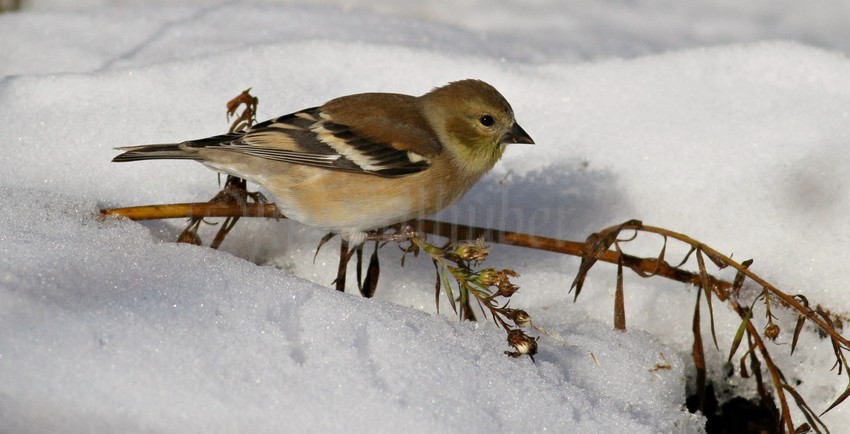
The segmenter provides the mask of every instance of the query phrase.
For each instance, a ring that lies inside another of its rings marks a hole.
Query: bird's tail
[[[124,147],[114,148],[117,150],[125,151],[125,152],[113,158],[112,162],[125,162],[145,160],[164,159],[178,159],[201,160],[197,153],[187,149],[179,144],[152,144],[147,145]]]

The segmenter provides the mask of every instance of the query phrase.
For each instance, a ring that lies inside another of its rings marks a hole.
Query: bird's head
[[[468,79],[451,83],[435,89],[420,98],[421,109],[445,148],[454,158],[455,162],[461,169],[476,173],[489,171],[502,155],[507,144],[514,143],[534,144],[533,140],[515,120],[513,110],[507,101],[494,87],[480,80]]]

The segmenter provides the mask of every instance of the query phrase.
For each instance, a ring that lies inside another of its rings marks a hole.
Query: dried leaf
[[[748,379],[750,376],[746,365],[746,361],[749,354],[749,352],[746,352],[741,358],[739,362],[740,368],[740,374],[742,378]]]
[[[803,295],[802,294],[798,294],[793,297],[799,299],[801,304],[805,307],[808,308],[809,306],[809,302],[807,298]]]
[[[850,385],[849,383],[844,392],[826,409],[826,410],[819,415],[822,416],[838,405],[842,403],[849,395],[850,397]]]
[[[457,308],[449,280],[446,272],[446,268],[441,269],[441,273],[443,280],[443,284],[444,290],[452,308],[455,314],[459,314]]]
[[[627,221],[620,225],[619,226],[617,230],[618,232],[625,228],[639,230],[643,228],[643,225],[641,220],[636,219],[632,219]]]
[[[719,269],[723,269],[729,266],[729,265],[724,258],[713,253],[714,252],[702,251]]]
[[[619,234],[625,227],[639,229],[643,224],[637,220],[631,220],[620,225],[606,229],[598,233],[591,234],[586,240],[582,248],[582,259],[576,276],[570,287],[570,291],[576,288],[574,299],[576,299],[581,291],[585,279],[588,272],[603,254],[608,251],[611,245],[616,241]]]
[[[791,351],[792,356],[798,343],[798,339],[800,335],[805,323],[806,317],[805,315],[799,315],[795,328],[792,340]]]
[[[240,105],[244,104],[246,107],[240,115],[233,122],[230,129],[230,132],[240,131],[252,125],[256,122],[256,111],[258,103],[258,98],[250,95],[250,87],[226,104],[227,110],[227,118],[229,119],[233,116]]]
[[[581,292],[587,274],[600,257],[608,248],[613,241],[612,238],[611,243],[605,244],[605,241],[600,234],[594,233],[588,237],[582,249],[582,257],[578,272],[571,285],[570,291],[575,290],[574,301]]]
[[[620,252],[618,247],[618,253],[620,253],[620,259],[617,265],[617,277],[614,308],[614,328],[617,330],[626,331],[626,320],[624,304],[623,273],[623,269],[622,252]]]
[[[696,256],[698,264],[700,276],[701,284],[705,293],[707,305],[709,310],[711,331],[713,341],[717,350],[719,350],[719,346],[717,340],[715,328],[715,323],[713,313],[713,308],[711,298],[711,290],[709,284],[709,278],[706,269],[702,253],[703,253],[702,249],[697,248]]]
[[[848,384],[843,393],[837,398],[833,402],[829,407],[820,414],[821,416],[825,415],[828,411],[833,409],[837,405],[842,403],[849,395],[850,397],[850,384]]]
[[[662,360],[662,362],[656,363],[654,367],[648,370],[651,372],[657,372],[663,370],[668,371],[672,369],[672,367],[668,361],[666,359],[663,352],[659,352],[660,357]]]
[[[614,242],[628,242],[632,241],[637,238],[638,234],[638,230],[635,230],[630,237],[626,238],[616,238],[618,239]],[[625,229],[623,228],[627,225],[626,224],[620,225],[620,230]]]
[[[807,433],[811,431],[811,427],[808,423],[804,423],[800,425],[795,429],[795,434],[802,434]]]
[[[663,245],[661,250],[655,262],[655,269],[650,272],[647,272],[640,268],[636,267],[630,268],[639,275],[645,278],[649,278],[655,276],[661,268],[661,265],[664,264],[666,249],[668,238],[666,235],[663,235]],[[619,261],[622,261],[622,252],[619,252],[620,256]]]
[[[659,264],[664,262],[665,258],[667,242],[668,242],[668,238],[665,234],[663,237],[663,243],[662,248],[657,259]]]
[[[833,348],[834,355],[836,359],[834,366],[829,370],[833,370],[838,366],[838,375],[841,375],[843,366],[842,347],[840,343],[833,337],[830,336],[830,340]],[[832,320],[829,315],[825,313],[822,309],[818,308],[816,311],[817,314],[822,317],[829,327],[834,329],[834,324]]]
[[[739,293],[740,289],[741,289],[746,278],[746,275],[740,270],[738,270],[734,279],[731,292],[735,294]],[[748,259],[741,264],[744,268],[748,268],[753,262],[753,259]]]
[[[375,294],[377,286],[380,270],[378,255],[379,247],[377,241],[375,244],[375,248],[371,256],[364,281],[361,290],[362,297],[371,298]]]
[[[745,332],[747,330],[746,326],[752,317],[753,310],[752,306],[747,312],[740,325],[734,337],[732,345],[729,356],[727,362],[730,362],[738,348],[741,342]]]
[[[814,429],[816,433],[829,433],[828,429],[821,419],[814,413],[799,393],[791,386],[783,382],[782,388],[789,392],[794,399],[797,406],[804,415],[810,427]],[[783,414],[783,419],[788,425],[793,427],[793,423],[791,420],[790,415]],[[823,427],[823,431],[818,428]]]
[[[470,304],[470,299],[468,298],[463,300],[461,304],[461,319],[474,322],[478,320],[477,319],[475,314]],[[481,305],[479,304],[480,310],[486,319],[486,313]]]
[[[592,266],[596,260],[592,259],[582,258],[577,274],[572,283],[569,291],[575,290],[574,300],[576,300],[582,289],[587,273]]]
[[[688,260],[691,254],[695,251],[696,251],[696,247],[692,246],[690,249],[679,264],[674,267],[675,268],[679,268],[685,264]]]
[[[432,262],[435,267],[436,278],[435,281],[435,298],[436,310],[439,315],[440,296],[441,288],[441,281],[440,270],[436,259],[432,259]]]
[[[336,235],[337,234],[335,234],[331,232],[323,236],[318,245],[316,249],[316,251],[314,255],[313,262],[315,265],[315,261],[320,250],[324,244],[325,244]]]
[[[197,228],[194,223],[190,223],[188,227],[182,231],[177,240],[178,243],[193,244],[198,246],[202,245],[202,241],[197,232]],[[200,222],[200,219],[196,220]]]
[[[459,299],[461,305],[460,308],[460,316],[462,320],[474,321],[475,316],[469,304],[469,286],[459,281],[459,290],[460,294]],[[495,317],[494,320],[495,323]]]
[[[706,372],[704,351],[700,328],[700,304],[701,292],[697,291],[697,295],[694,312],[692,328],[694,336],[692,354],[696,371],[696,393],[698,401],[697,409],[704,412],[705,396]]]

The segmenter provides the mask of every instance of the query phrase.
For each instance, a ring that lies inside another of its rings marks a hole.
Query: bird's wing
[[[244,133],[234,133],[184,143],[184,146],[221,149],[288,163],[305,165],[340,171],[371,174],[386,177],[398,177],[420,172],[430,166],[430,158],[438,154],[442,148],[426,122],[416,110],[414,97],[391,94],[362,94],[335,99],[321,107],[308,109],[263,122],[252,127]]]

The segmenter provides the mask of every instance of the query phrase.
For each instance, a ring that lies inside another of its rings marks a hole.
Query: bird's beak
[[[532,144],[535,143],[531,137],[528,134],[518,123],[514,123],[513,127],[505,134],[502,140],[503,143]]]

